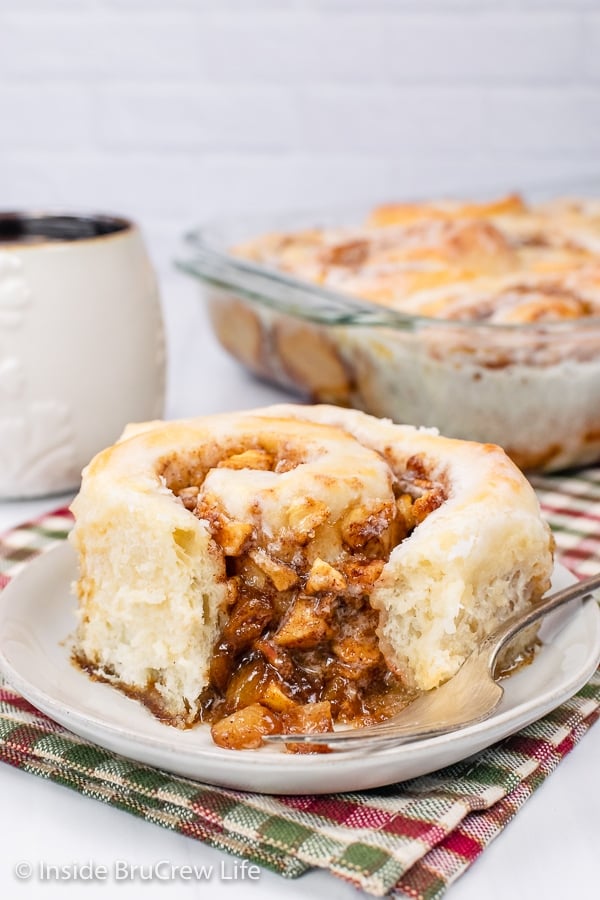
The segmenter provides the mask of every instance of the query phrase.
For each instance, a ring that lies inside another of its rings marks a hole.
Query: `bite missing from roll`
[[[503,619],[540,597],[548,587],[552,566],[552,540],[530,485],[498,447],[446,439],[429,430],[412,428],[337,407],[283,405],[248,412],[130,426],[118,443],[99,454],[84,471],[81,490],[72,507],[76,520],[71,539],[79,555],[78,622],[73,658],[91,674],[140,699],[159,719],[181,728],[210,721],[215,742],[230,749],[258,747],[265,733],[329,730],[336,721],[360,725],[385,719],[406,704],[418,691],[429,690],[451,677],[474,647]]]

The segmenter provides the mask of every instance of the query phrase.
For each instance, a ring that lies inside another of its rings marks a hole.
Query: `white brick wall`
[[[600,183],[600,0],[242,0],[0,0],[0,207],[65,206],[114,210],[140,219],[160,268],[167,274],[179,234],[191,224],[222,213],[327,205],[457,189],[509,188],[531,184]]]

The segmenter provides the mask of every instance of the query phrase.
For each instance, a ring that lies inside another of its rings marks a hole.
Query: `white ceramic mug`
[[[114,442],[126,423],[160,417],[163,411],[165,384],[164,336],[156,281],[138,227],[124,219],[109,216],[42,213],[0,213],[0,498],[25,498],[62,492],[78,487],[82,467],[102,448]]]

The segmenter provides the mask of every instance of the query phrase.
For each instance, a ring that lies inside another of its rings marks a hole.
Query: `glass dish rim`
[[[299,209],[276,213],[246,214],[216,217],[186,231],[182,237],[182,249],[173,262],[179,270],[214,287],[240,293],[245,299],[284,314],[326,326],[383,327],[406,332],[415,332],[432,329],[512,336],[525,335],[548,338],[563,335],[578,335],[600,327],[600,315],[548,322],[502,323],[474,320],[454,320],[403,312],[292,276],[287,273],[236,256],[215,246],[210,236],[219,230],[232,228],[234,224],[256,222],[256,236],[266,233],[265,223],[270,221],[275,232],[285,219],[313,217],[316,222],[349,212],[339,207],[335,210]],[[299,306],[290,300],[290,294],[305,305]]]

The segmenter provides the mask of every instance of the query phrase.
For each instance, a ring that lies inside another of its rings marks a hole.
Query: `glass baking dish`
[[[214,223],[188,233],[178,266],[200,281],[214,331],[222,346],[251,371],[311,401],[351,406],[404,423],[436,427],[447,436],[500,444],[522,469],[551,471],[600,460],[600,317],[546,323],[506,324],[450,320],[411,315],[313,284],[230,254],[230,247],[268,232],[293,232],[310,227],[349,226],[366,220],[367,209],[335,214],[304,213],[284,216],[248,217]]]

